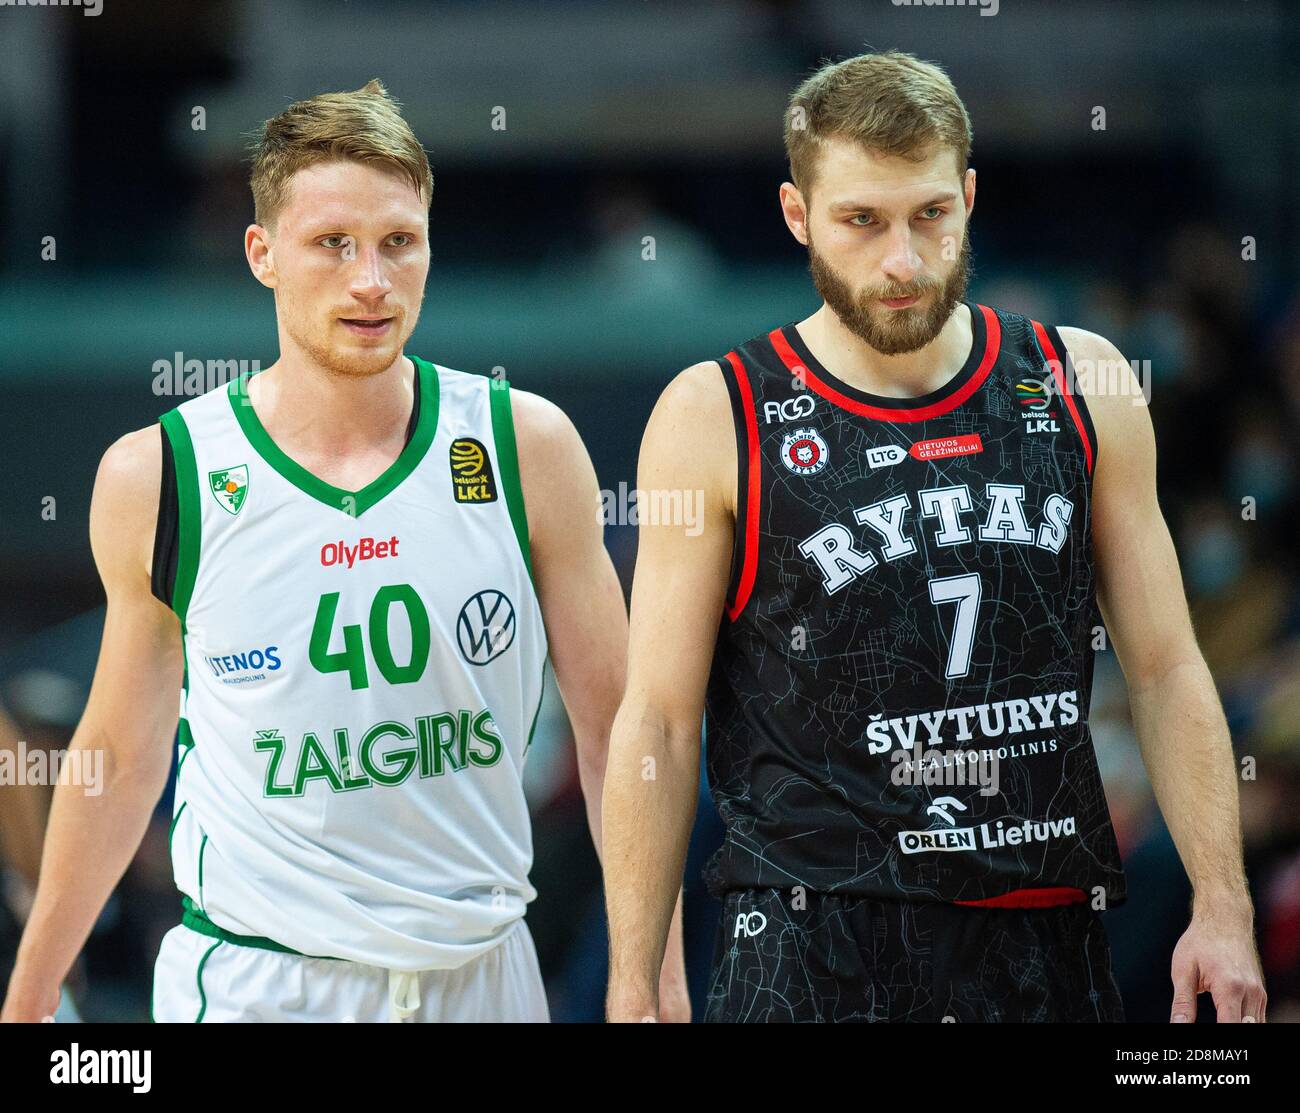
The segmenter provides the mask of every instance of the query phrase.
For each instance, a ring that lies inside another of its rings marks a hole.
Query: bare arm
[[[1174,1015],[1194,1019],[1197,992],[1212,992],[1220,1020],[1236,1020],[1247,1014],[1263,1021],[1265,996],[1253,939],[1253,913],[1244,878],[1236,776],[1229,733],[1215,685],[1195,639],[1174,547],[1156,497],[1154,436],[1146,403],[1123,356],[1107,340],[1083,330],[1062,328],[1060,332],[1078,368],[1099,440],[1093,487],[1093,528],[1101,610],[1127,680],[1136,734],[1157,800],[1194,889],[1192,925],[1174,954]],[[1118,377],[1102,371],[1116,365],[1128,393],[1100,388]]]
[[[578,433],[562,410],[535,394],[511,390],[533,566],[555,674],[574,733],[578,768],[594,845],[601,854],[601,798],[611,725],[622,695],[626,672],[627,615],[620,582],[604,545],[597,477]]]
[[[730,571],[734,530],[735,445],[726,388],[716,363],[689,367],[670,384],[657,404],[643,437],[638,480],[640,517],[638,557],[633,589],[628,688],[614,725],[605,790],[605,874],[611,945],[608,1019],[637,1021],[658,1013],[655,978],[681,881],[697,800],[704,695]],[[703,518],[693,521],[671,514],[652,521],[644,504],[657,499],[661,507],[699,506]]]
[[[108,600],[100,654],[86,709],[70,743],[70,751],[102,750],[104,775],[101,794],[90,796],[80,784],[58,784],[53,796],[36,897],[19,949],[3,1012],[4,1020],[39,1020],[55,1011],[62,981],[87,938],[97,916],[134,855],[166,782],[177,721],[183,668],[178,618],[151,594],[149,564],[157,513],[161,463],[160,433],[157,425],[122,437],[105,452],[96,479],[90,515],[91,545]]]
[[[0,809],[0,847],[5,865],[11,868],[25,895],[34,891],[40,864],[40,852],[47,819],[49,790],[45,785],[27,784],[14,784],[0,787],[4,802]],[[20,739],[16,725],[0,706],[0,750],[7,752],[14,763],[18,761]],[[15,911],[25,916],[25,909]]]
[[[626,681],[628,621],[621,585],[604,545],[600,494],[594,469],[581,439],[566,415],[550,402],[527,392],[512,391],[522,483],[529,525],[532,561],[555,674],[574,732],[577,762],[593,843],[602,860],[602,801],[610,734]],[[679,904],[658,979],[663,999],[662,1020],[687,1021],[691,1015],[685,977]]]

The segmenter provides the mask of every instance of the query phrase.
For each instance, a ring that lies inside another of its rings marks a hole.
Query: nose
[[[382,257],[376,246],[369,248],[358,248],[354,262],[350,282],[350,292],[357,298],[370,300],[382,298],[392,291],[392,284],[386,274]]]
[[[910,284],[915,278],[921,266],[921,260],[913,248],[911,228],[905,225],[891,231],[885,254],[881,264],[884,275],[892,281],[900,285]]]

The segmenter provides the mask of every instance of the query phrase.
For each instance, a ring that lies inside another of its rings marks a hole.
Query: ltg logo
[[[737,938],[743,934],[747,937],[753,937],[762,932],[766,926],[767,920],[761,912],[753,911],[748,913],[739,913],[736,918],[733,939]]]

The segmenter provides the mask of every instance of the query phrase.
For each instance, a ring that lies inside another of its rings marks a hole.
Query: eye
[[[942,216],[946,211],[940,206],[932,206],[922,211],[922,218],[928,220],[936,220]],[[935,214],[932,216],[925,216],[929,213]]]
[[[869,214],[856,214],[855,216],[851,217],[849,222],[859,227],[866,227],[867,225],[863,223],[858,223],[859,220],[869,221],[873,219]]]
[[[409,246],[414,243],[414,237],[409,234],[403,233],[395,233],[390,239],[391,246],[400,247]]]
[[[328,249],[337,249],[343,247],[348,240],[348,237],[342,234],[333,234],[323,238],[320,242],[322,246]]]

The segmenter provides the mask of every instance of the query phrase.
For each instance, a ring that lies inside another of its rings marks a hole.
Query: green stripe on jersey
[[[539,695],[538,703],[534,713],[525,746],[525,755],[528,751],[532,742],[545,695],[545,677],[548,658],[544,658],[542,666],[541,683],[541,688]]]
[[[183,911],[182,924],[192,930],[211,938],[235,945],[306,957],[330,959],[332,956],[307,956],[298,951],[264,937],[241,935],[227,931],[212,922],[188,896],[182,896]]]
[[[534,580],[525,507],[522,489],[508,380],[491,379],[489,389],[492,428],[507,506],[530,580]]]
[[[198,964],[196,972],[196,985],[200,1000],[200,1007],[194,1023],[201,1023],[206,1012],[207,1002],[202,980],[204,967],[212,953],[220,946],[220,940],[211,946],[203,955]]]
[[[350,491],[336,487],[320,479],[283,452],[266,431],[247,394],[251,371],[231,381],[227,391],[234,414],[242,431],[258,455],[285,479],[306,494],[353,517],[358,517],[396,488],[418,466],[433,441],[437,426],[439,403],[439,383],[436,369],[427,361],[410,356],[420,379],[420,410],[412,437],[398,457],[379,477],[358,491]]]

